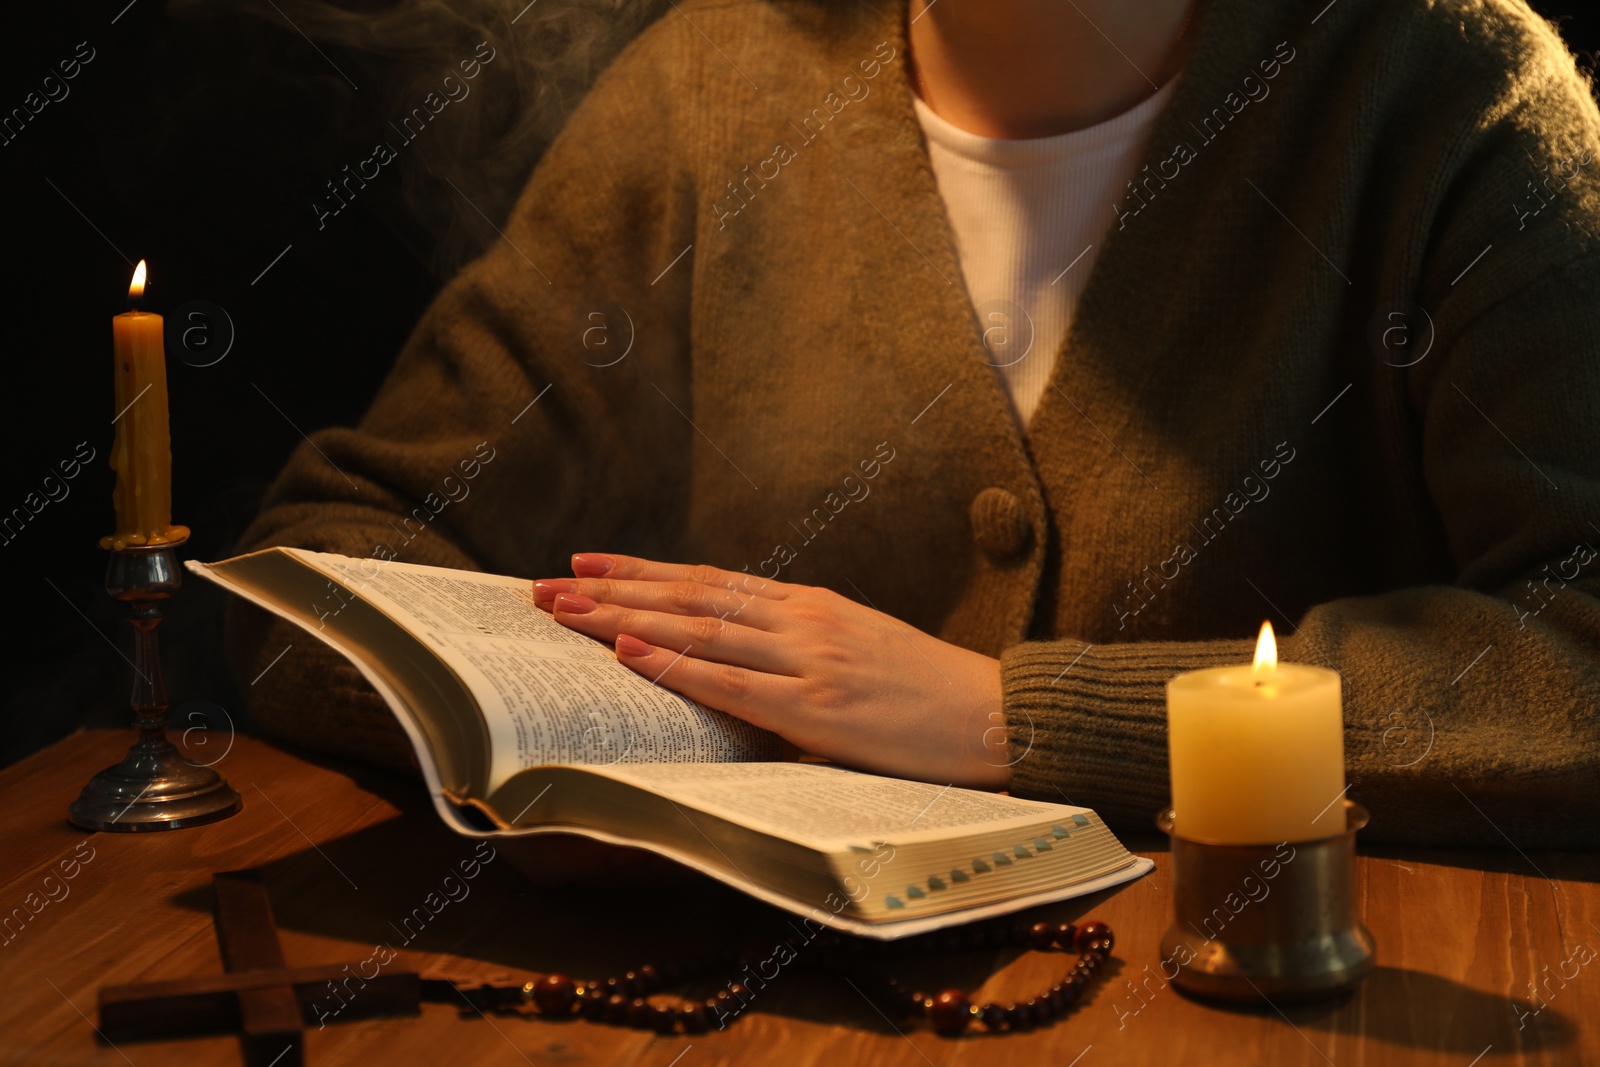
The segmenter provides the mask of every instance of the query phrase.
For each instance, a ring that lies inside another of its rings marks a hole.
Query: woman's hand
[[[889,616],[826,589],[783,583],[709,567],[659,563],[620,555],[577,554],[572,558],[575,578],[534,581],[534,599],[566,627],[613,644],[619,661],[652,681],[776,733],[806,751],[866,771],[975,787],[1000,788],[1009,780],[998,661],[939,640]]]

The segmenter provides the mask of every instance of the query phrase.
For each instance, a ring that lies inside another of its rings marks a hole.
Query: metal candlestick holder
[[[1227,845],[1187,839],[1173,832],[1173,810],[1159,814],[1156,825],[1170,836],[1176,920],[1161,941],[1163,974],[1182,990],[1199,998],[1249,1004],[1314,1001],[1337,996],[1353,988],[1374,966],[1375,942],[1355,910],[1355,834],[1369,819],[1361,805],[1345,799],[1346,831],[1319,840],[1267,845]],[[1166,975],[1169,962],[1177,974]]]
[[[128,604],[136,636],[131,704],[138,737],[121,763],[95,774],[69,809],[70,823],[92,831],[140,832],[176,829],[221,820],[241,810],[241,798],[214,769],[186,761],[166,737],[168,701],[156,631],[163,617],[160,605],[179,591],[182,571],[176,553],[181,541],[111,550],[105,585],[109,595]]]

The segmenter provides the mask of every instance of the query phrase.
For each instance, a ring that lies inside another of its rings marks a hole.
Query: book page
[[[525,767],[546,763],[701,762],[782,759],[783,745],[777,736],[655,685],[619,663],[608,646],[561,626],[534,604],[529,580],[371,560],[293,549],[295,555],[338,578],[348,589],[411,630],[460,676],[481,703],[491,733],[493,754],[488,792]],[[341,602],[332,586],[328,602],[313,609],[318,618],[337,613]]]
[[[949,836],[949,832],[978,833],[1086,813],[1087,809],[1021,799],[982,791],[868,775],[829,766],[792,763],[755,763],[694,766],[679,764],[607,767],[600,772],[784,839],[827,850],[850,845],[864,845],[889,837],[905,843]]]

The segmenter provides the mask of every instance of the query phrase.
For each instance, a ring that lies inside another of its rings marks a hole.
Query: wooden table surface
[[[707,879],[599,890],[534,888],[499,855],[467,886],[469,893],[402,931],[402,923],[473,851],[473,844],[445,830],[414,779],[323,761],[240,736],[217,766],[245,798],[244,812],[219,824],[162,834],[85,834],[66,823],[65,809],[90,774],[120,759],[128,733],[82,732],[0,773],[0,1064],[238,1064],[239,1041],[231,1035],[107,1046],[91,1026],[99,986],[222,972],[211,920],[210,875],[219,869],[262,868],[290,967],[363,961],[382,943],[402,953],[394,964],[466,975],[607,974],[772,931],[777,914]],[[1600,933],[1600,856],[1590,853],[1531,853],[1362,848],[1359,895],[1378,946],[1378,968],[1352,997],[1324,1006],[1222,1010],[1190,1001],[1160,979],[1158,945],[1171,911],[1167,853],[1155,837],[1127,842],[1157,862],[1152,874],[1114,892],[1041,910],[1051,918],[1099,917],[1113,925],[1118,941],[1109,975],[1075,1011],[1038,1032],[944,1039],[921,1027],[896,1031],[843,975],[795,966],[781,972],[740,1020],[721,1033],[663,1036],[582,1021],[463,1017],[446,1004],[424,1004],[421,1015],[311,1027],[304,1042],[308,1064],[624,1064],[645,1067],[711,1067],[716,1064],[987,1064],[1380,1065],[1600,1064]],[[1064,958],[1053,953],[982,952],[914,963],[929,987],[955,985],[1003,1000],[1033,993],[1056,979]],[[64,858],[78,860],[70,881],[59,876]]]

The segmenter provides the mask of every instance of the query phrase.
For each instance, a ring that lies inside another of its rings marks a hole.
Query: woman
[[[648,677],[852,767],[1093,805],[1114,827],[1146,828],[1167,797],[1163,684],[1180,670],[1248,661],[1262,618],[1279,625],[1282,656],[1342,672],[1350,792],[1372,810],[1371,839],[1594,847],[1600,684],[1600,362],[1600,198],[1593,187],[1600,117],[1559,38],[1519,0],[1482,4],[1338,0],[1319,10],[1261,0],[1051,2],[686,3],[651,27],[606,71],[533,174],[497,244],[445,289],[418,327],[359,429],[325,431],[291,460],[243,547],[287,543],[363,556],[386,544],[410,562],[543,575],[534,594],[563,624],[615,644],[619,660]],[[303,743],[401,763],[405,745],[382,703],[331,653],[299,648],[253,687],[259,720]],[[471,496],[397,542],[398,523],[481,441],[492,450]],[[232,628],[246,678],[285,646],[241,607]],[[305,695],[332,685],[348,699],[318,710]]]

